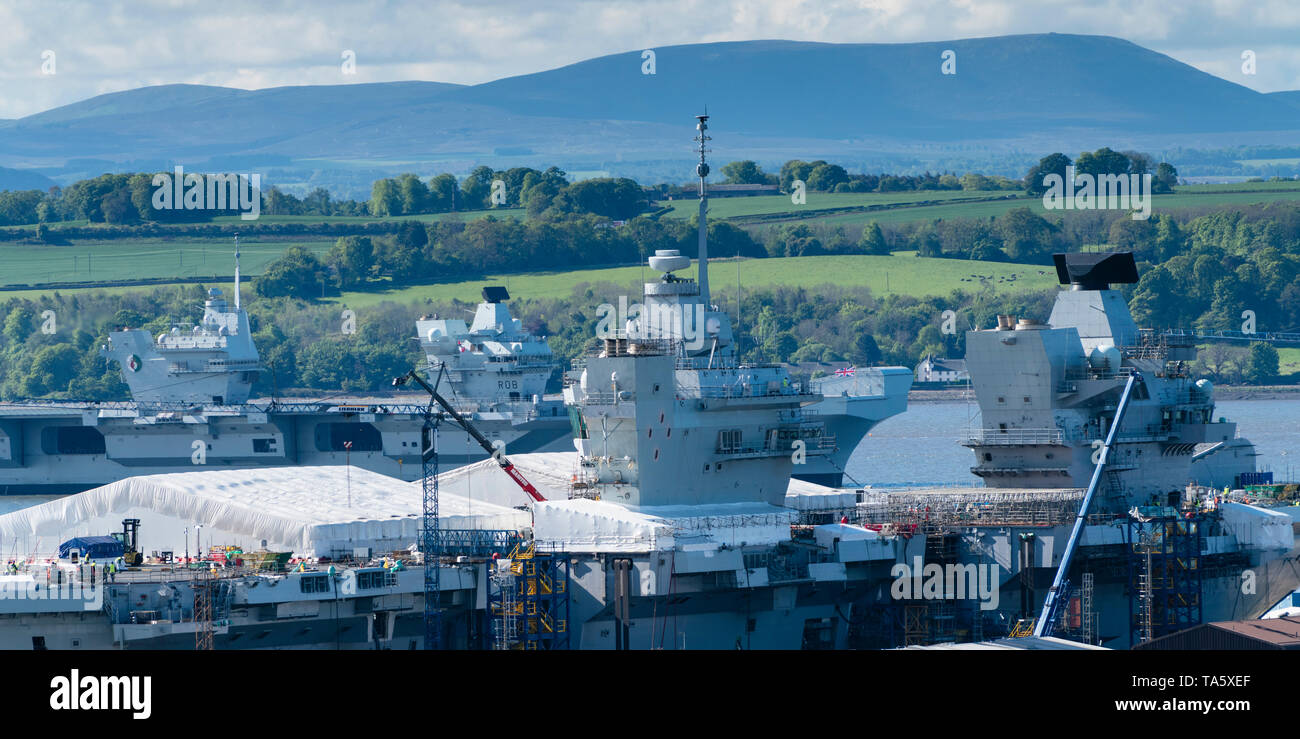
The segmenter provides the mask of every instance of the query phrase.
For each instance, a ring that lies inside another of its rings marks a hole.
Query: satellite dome
[[[1102,344],[1093,349],[1090,353],[1088,359],[1092,369],[1099,371],[1108,369],[1109,371],[1114,372],[1120,368],[1122,359],[1120,351],[1112,345],[1106,344]]]
[[[656,271],[669,272],[689,267],[691,262],[690,258],[682,255],[678,250],[656,250],[655,255],[649,258],[649,266]]]
[[[1200,379],[1195,384],[1196,389],[1204,394],[1207,399],[1212,397],[1214,387],[1212,383],[1209,379]]]

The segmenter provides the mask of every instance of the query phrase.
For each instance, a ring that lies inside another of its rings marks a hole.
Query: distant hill
[[[763,135],[856,139],[872,135],[943,140],[1001,138],[1066,129],[1107,129],[1130,134],[1188,132],[1241,131],[1243,119],[1257,130],[1298,129],[1300,120],[1289,105],[1124,40],[1109,37],[1044,34],[905,44],[831,44],[784,41],[760,41],[674,46],[656,50],[657,73],[652,77],[640,75],[641,51],[598,58],[554,70],[491,82],[454,91],[446,99],[496,106],[516,114],[678,123],[686,111],[701,112],[705,104],[728,120],[727,129]],[[941,54],[947,49],[956,53],[956,75],[941,75]]]
[[[976,166],[992,147],[1015,154],[1004,168],[1020,173],[1024,161],[1051,151],[1114,146],[1191,146],[1205,139],[1224,145],[1272,142],[1300,129],[1300,93],[1260,94],[1124,40],[1100,36],[1042,34],[903,44],[831,44],[785,41],[711,43],[656,48],[656,75],[643,75],[641,50],[600,57],[564,67],[471,86],[424,82],[284,87],[250,91],[198,85],[169,85],[109,94],[0,124],[0,165],[52,167],[63,180],[107,171],[181,165],[257,168],[286,186],[343,183],[354,191],[367,191],[370,178],[402,171],[466,171],[479,162],[497,166],[558,164],[569,169],[602,169],[617,172],[677,173],[689,155],[691,116],[707,107],[714,116],[716,156],[778,162],[791,157],[834,157],[864,166]],[[956,75],[939,73],[944,50],[956,52]]]
[[[55,181],[39,173],[16,169],[0,167],[0,192],[10,190],[38,190],[45,191],[57,185]]]
[[[1282,92],[1266,93],[1269,98],[1281,101],[1300,109],[1300,91],[1280,91]]]

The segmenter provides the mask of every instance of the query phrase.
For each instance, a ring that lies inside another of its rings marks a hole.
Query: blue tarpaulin
[[[58,553],[60,558],[66,558],[72,550],[79,550],[84,558],[101,559],[112,559],[124,555],[124,546],[120,541],[110,536],[86,536],[71,539],[61,544]]]

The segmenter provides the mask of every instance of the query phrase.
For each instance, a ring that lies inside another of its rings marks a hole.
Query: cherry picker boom
[[[1050,590],[1045,600],[1040,614],[1034,626],[1032,635],[1036,637],[1051,636],[1063,601],[1063,595],[1068,589],[1068,573],[1072,558],[1085,524],[1090,504],[1097,490],[1124,417],[1131,396],[1134,390],[1143,380],[1140,373],[1134,371],[1128,378],[1124,387],[1114,416],[1094,468],[1094,472],[1081,504]]]
[[[523,491],[535,502],[542,502],[546,500],[540,493],[504,455],[501,449],[495,446],[484,436],[431,385],[412,369],[405,376],[394,378],[393,386],[402,386],[409,380],[413,380],[424,389],[439,406],[485,450]]]

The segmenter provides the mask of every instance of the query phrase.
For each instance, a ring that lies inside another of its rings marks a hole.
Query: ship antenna
[[[235,265],[234,290],[235,310],[240,311],[240,271],[239,260],[240,256],[239,247],[239,236],[237,232],[234,237],[235,243]]]
[[[712,138],[706,134],[708,128],[707,121],[710,116],[706,113],[696,116],[698,134],[693,140],[698,142],[699,161],[696,170],[699,180],[698,250],[698,277],[700,298],[706,311],[710,309],[710,298],[708,276],[707,230],[706,214],[707,206],[707,190],[706,179],[710,171],[705,155],[709,151],[705,144]]]

